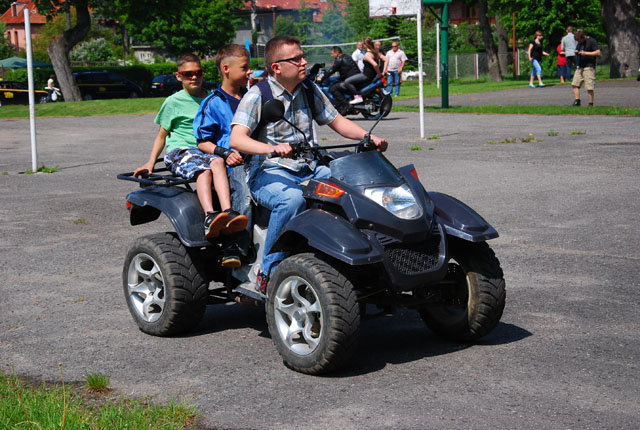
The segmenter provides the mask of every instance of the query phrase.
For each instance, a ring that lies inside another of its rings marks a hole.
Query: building
[[[38,34],[41,28],[46,22],[46,17],[38,13],[34,1],[27,4],[13,3],[9,9],[0,16],[0,22],[4,23],[7,29],[4,35],[11,44],[21,49],[26,49],[25,40],[25,30],[24,11],[27,7],[30,11],[31,35],[32,39]]]
[[[252,43],[265,44],[274,34],[274,27],[277,17],[282,16],[288,16],[293,17],[297,22],[299,15],[299,11],[303,5],[307,8],[313,10],[313,16],[314,22],[320,21],[323,13],[328,6],[327,0],[251,0],[246,2],[244,8],[239,12],[242,22],[237,29],[233,43],[244,45],[247,39]],[[255,33],[255,41],[253,36]]]

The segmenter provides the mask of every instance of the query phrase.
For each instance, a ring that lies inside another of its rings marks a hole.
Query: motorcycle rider
[[[347,93],[354,95],[357,91],[356,86],[366,81],[367,77],[360,71],[357,65],[351,57],[343,54],[342,49],[338,46],[332,46],[331,55],[335,60],[332,66],[322,77],[317,79],[321,85],[331,77],[335,72],[339,72],[340,77],[340,81],[334,84],[330,87],[329,91],[336,100],[336,108],[341,115],[345,115],[349,106],[343,93]]]
[[[376,79],[382,78],[382,72],[386,64],[387,59],[384,55],[383,56],[375,46],[381,42],[377,41],[375,45],[373,41],[370,37],[366,37],[363,41],[366,51],[364,59],[364,64],[363,75],[366,77],[359,83],[362,84],[368,85]],[[361,94],[356,94],[353,99],[348,103],[353,104],[357,104],[363,102],[363,98]]]

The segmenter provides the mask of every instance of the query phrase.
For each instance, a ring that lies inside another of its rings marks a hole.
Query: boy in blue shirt
[[[209,93],[202,88],[204,72],[199,59],[196,55],[190,53],[180,56],[177,63],[178,69],[176,77],[182,84],[184,89],[166,98],[155,120],[159,127],[148,162],[133,171],[136,176],[145,171],[152,172],[157,158],[166,146],[165,164],[173,174],[187,179],[196,178],[196,189],[198,198],[205,214],[204,233],[207,238],[216,237],[221,233],[228,234],[243,230],[247,224],[247,218],[231,209],[229,185],[224,162],[238,164],[242,163],[242,158],[232,157],[227,159],[218,154],[214,154],[214,148],[201,148],[193,135],[193,120],[202,102]],[[213,207],[212,184],[215,189],[222,211],[215,211]],[[226,262],[223,260],[223,266],[231,267],[240,263],[235,261]]]
[[[228,166],[235,166],[228,169],[230,182],[232,190],[231,203],[234,211],[249,218],[250,212],[250,194],[246,183],[244,166],[239,165],[244,161],[239,152],[230,149],[230,125],[241,98],[245,94],[251,71],[248,51],[240,45],[234,44],[228,44],[219,49],[216,55],[216,65],[222,78],[222,84],[203,100],[193,122],[193,132],[199,147],[203,152],[216,154],[223,158]]]

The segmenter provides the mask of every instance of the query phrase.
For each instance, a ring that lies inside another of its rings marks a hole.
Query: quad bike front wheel
[[[128,252],[125,261],[123,273],[123,288],[129,310],[141,331],[155,336],[168,336],[190,331],[198,325],[204,313],[207,301],[208,286],[195,266],[191,255],[174,234],[166,233],[138,238]]]
[[[292,256],[280,263],[274,271],[268,288],[267,311],[267,318],[270,334],[277,349],[287,366],[297,371],[308,374],[321,374],[337,369],[345,364],[356,349],[359,332],[360,317],[356,294],[350,281],[332,266],[315,255],[306,253]]]
[[[503,274],[499,261],[487,243],[472,243],[456,240],[451,242],[452,258],[449,263],[447,277],[438,285],[441,303],[423,307],[419,311],[423,320],[437,335],[446,339],[464,341],[472,341],[487,335],[498,323],[504,310],[506,293]]]

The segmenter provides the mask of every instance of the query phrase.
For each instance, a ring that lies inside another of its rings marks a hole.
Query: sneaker
[[[229,218],[229,214],[225,212],[219,212],[208,212],[205,217],[204,224],[204,234],[206,238],[213,238],[218,237],[220,233],[225,227]]]
[[[222,258],[221,262],[221,266],[225,268],[237,268],[241,266],[241,261],[239,256],[231,253],[228,255],[224,255]]]
[[[530,88],[535,88],[535,85],[530,84],[529,87]]]
[[[246,228],[248,221],[247,216],[240,214],[232,209],[228,209],[222,212],[228,214],[228,220],[222,231],[222,233],[226,235],[238,232],[243,230]]]
[[[353,99],[348,103],[353,104],[363,103],[363,99],[362,95],[355,95]]]
[[[545,84],[539,84],[538,87],[545,87]]]
[[[267,289],[269,281],[269,279],[268,275],[267,275],[261,271],[259,271],[257,277],[256,283],[257,291],[265,295],[267,294]]]
[[[580,106],[581,104],[581,103],[580,99],[576,99],[573,103],[573,106]]]

